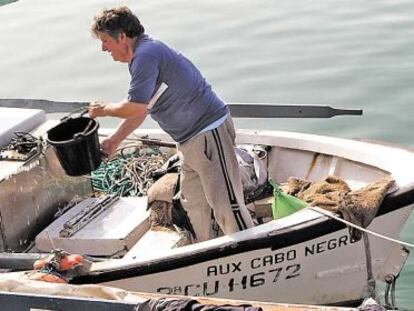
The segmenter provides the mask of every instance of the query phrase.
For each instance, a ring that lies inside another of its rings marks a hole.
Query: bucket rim
[[[99,127],[99,124],[95,119],[81,116],[82,117],[73,118],[69,118],[62,121],[58,124],[52,128],[47,131],[46,141],[52,145],[58,145],[75,143],[81,140],[94,134],[98,131]],[[55,129],[61,125],[69,121],[69,120],[73,120],[75,119],[89,119],[89,120],[94,122],[95,123],[93,127],[87,132],[86,133],[80,132],[81,133],[76,133],[73,138],[67,140],[63,140],[57,141],[49,139],[49,132]]]

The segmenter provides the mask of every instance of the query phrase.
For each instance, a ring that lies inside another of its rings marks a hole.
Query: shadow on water
[[[0,6],[8,4],[14,2],[18,1],[16,0],[0,0]]]

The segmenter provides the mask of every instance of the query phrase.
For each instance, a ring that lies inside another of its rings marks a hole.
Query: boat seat
[[[39,250],[47,252],[57,248],[62,249],[70,253],[84,254],[94,256],[122,256],[135,245],[134,244],[149,230],[149,213],[146,209],[147,203],[146,197],[121,197],[120,199],[111,204],[96,216],[87,215],[85,212],[98,198],[89,198],[80,202],[52,223],[36,237],[36,246]],[[62,236],[62,230],[69,227],[75,228],[73,234],[66,234]],[[83,226],[77,227],[80,222],[87,223]],[[80,219],[74,225],[74,219]],[[94,218],[88,222],[88,217]]]

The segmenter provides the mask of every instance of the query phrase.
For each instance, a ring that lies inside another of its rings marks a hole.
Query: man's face
[[[117,39],[115,39],[108,34],[103,32],[98,34],[98,37],[101,41],[101,45],[102,51],[106,51],[110,53],[112,57],[115,61],[126,62],[128,62],[127,57],[128,48],[124,38],[126,38],[125,34],[119,34]]]

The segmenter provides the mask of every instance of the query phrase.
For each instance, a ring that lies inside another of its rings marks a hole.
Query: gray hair
[[[136,15],[135,16],[127,6],[120,7],[109,9],[105,9],[100,13],[95,16],[91,29],[92,34],[96,37],[98,36],[98,33],[105,33],[109,34],[112,38],[117,39],[120,33],[125,33],[127,37],[131,38],[140,36],[145,30],[143,26],[140,22]]]

